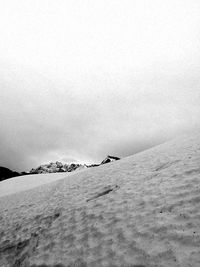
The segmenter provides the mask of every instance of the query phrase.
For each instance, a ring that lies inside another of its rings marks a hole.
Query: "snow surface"
[[[0,198],[0,266],[90,266],[146,266],[150,267],[163,266],[200,267],[200,133],[192,136],[186,136],[129,157],[116,162],[85,170],[80,173],[75,173],[48,184],[42,185],[32,189]]]
[[[45,175],[47,174],[27,175],[21,176],[8,179],[1,182],[0,183],[0,197],[7,195],[13,194],[30,189],[38,186],[52,182],[60,179],[67,176],[69,174],[65,173],[52,173],[52,174]]]

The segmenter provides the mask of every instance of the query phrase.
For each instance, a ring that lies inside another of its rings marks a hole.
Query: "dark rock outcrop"
[[[118,157],[108,155],[101,163],[101,165],[104,164],[112,162],[118,160],[120,160],[120,158]]]
[[[87,165],[86,164],[87,168],[96,167],[100,166],[100,164],[90,164],[92,165]]]

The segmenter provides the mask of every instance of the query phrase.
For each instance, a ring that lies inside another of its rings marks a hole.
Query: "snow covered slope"
[[[121,160],[95,168],[87,169],[79,173],[75,173],[57,181],[26,191],[0,198],[0,266],[91,266],[153,266],[168,266],[195,267],[200,266],[200,134],[179,138],[173,141]]]
[[[73,174],[73,173],[64,172],[60,173],[39,174],[26,175],[12,178],[5,180],[0,183],[0,197],[8,195],[13,194],[32,189],[33,188],[46,184],[53,182]],[[76,172],[79,172],[83,170],[80,170]]]

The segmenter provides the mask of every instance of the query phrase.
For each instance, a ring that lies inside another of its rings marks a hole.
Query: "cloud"
[[[128,82],[122,77],[120,83],[113,84],[113,73],[100,81],[103,87],[111,86],[110,90],[102,90],[98,93],[88,90],[82,94],[78,94],[66,86],[61,88],[36,72],[23,68],[19,74],[11,68],[9,72],[11,76],[9,80],[1,82],[1,104],[0,109],[1,113],[1,127],[0,131],[1,137],[1,164],[19,170],[27,169],[52,160],[71,160],[82,162],[99,162],[108,154],[113,154],[119,156],[126,156],[147,148],[194,127],[199,126],[199,117],[200,113],[199,102],[199,94],[197,88],[199,81],[193,78],[183,77],[177,84],[177,77],[166,77],[157,73],[158,77],[154,77],[153,81],[144,75],[144,81],[135,81],[136,88],[132,87],[134,82],[131,78]],[[116,90],[120,85],[124,90]],[[96,79],[91,86],[96,86]],[[3,70],[8,72],[8,67]],[[103,77],[100,72],[99,77]]]
[[[20,8],[17,1],[1,3],[0,14],[0,35],[3,41],[0,45],[0,145],[0,164],[17,170],[27,170],[47,161],[61,160],[91,163],[100,161],[108,154],[119,156],[127,156],[185,132],[199,127],[200,101],[199,27],[200,21],[198,1],[155,2],[150,4],[146,1],[109,1],[109,4],[104,1],[75,1],[48,1],[48,7],[43,1],[39,4],[34,1],[27,2],[22,0]]]

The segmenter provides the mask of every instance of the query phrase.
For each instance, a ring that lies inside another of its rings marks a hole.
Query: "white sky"
[[[145,0],[108,0],[75,1],[45,0],[0,0],[0,147],[0,165],[22,170],[30,168],[51,160],[73,160],[89,162],[99,162],[108,154],[119,156],[126,156],[178,134],[199,127],[200,99],[200,0]]]

